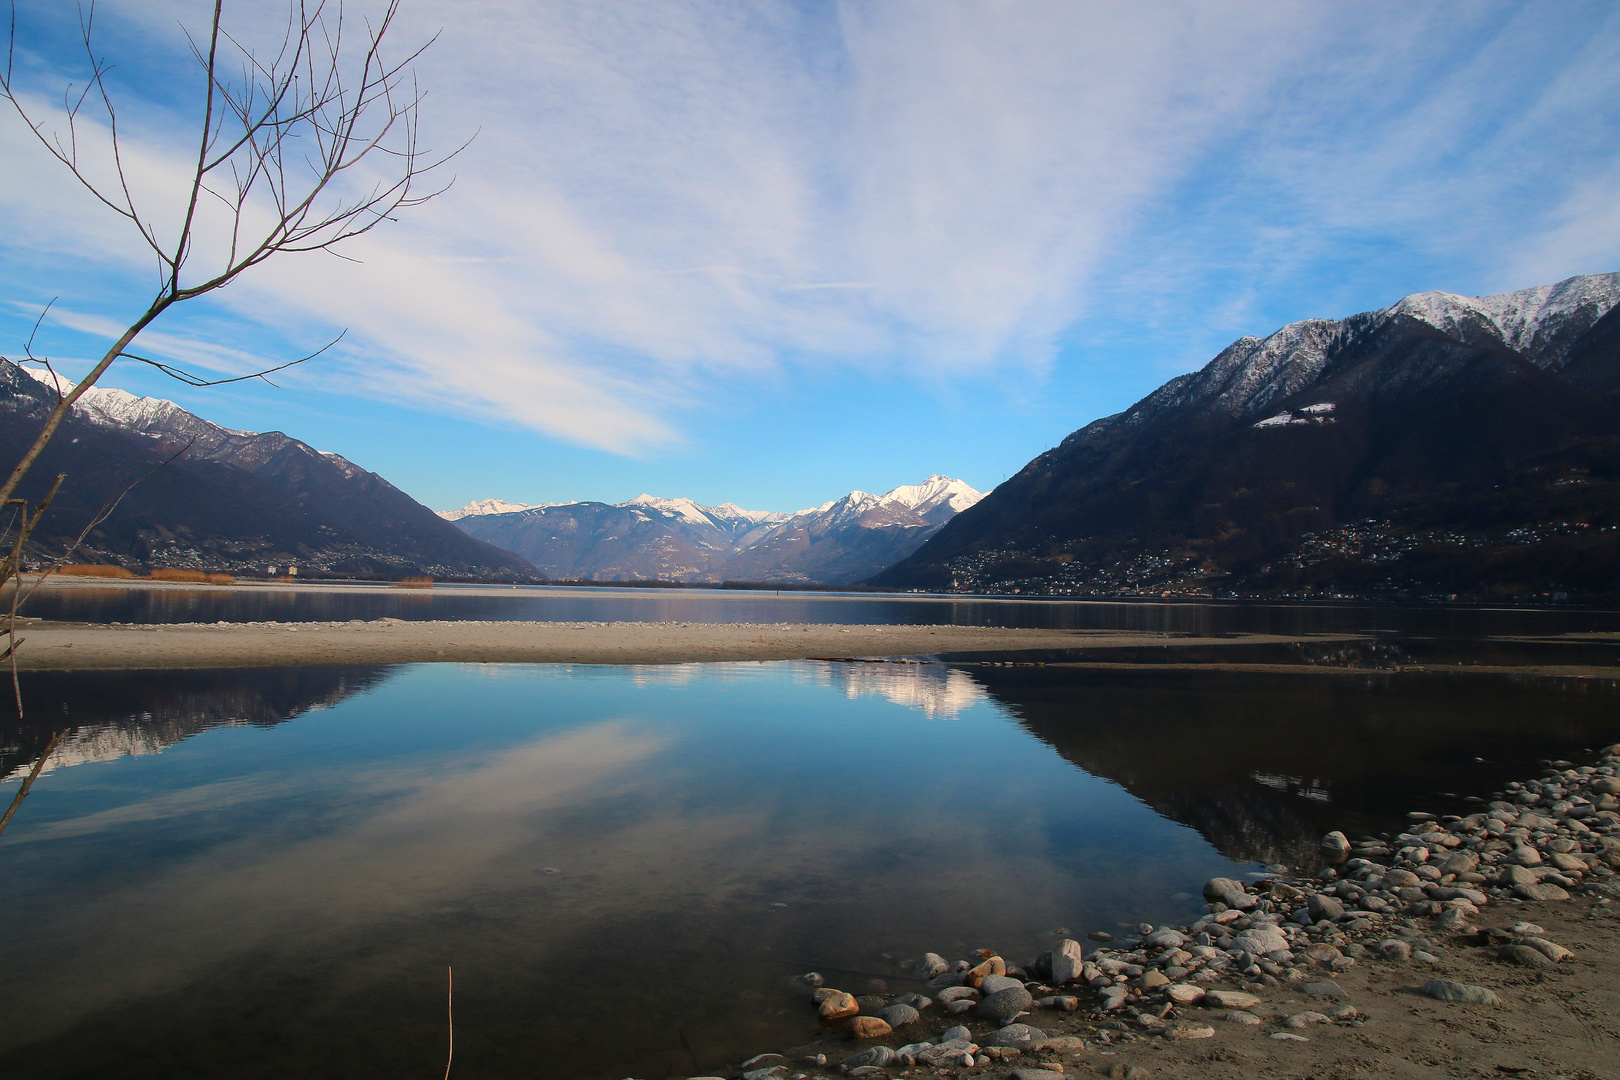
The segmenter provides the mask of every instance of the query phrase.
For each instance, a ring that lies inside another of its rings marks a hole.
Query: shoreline
[[[1071,938],[1019,967],[987,949],[953,962],[929,952],[899,979],[915,992],[899,993],[883,979],[841,991],[812,971],[789,980],[823,1022],[823,1033],[809,1043],[751,1059],[723,1075],[750,1080],[815,1080],[972,1075],[1048,1080],[1080,1075],[1139,1080],[1164,1073],[1237,1080],[1250,1077],[1554,1076],[1584,1080],[1620,1076],[1613,1050],[1620,1035],[1620,990],[1609,975],[1620,960],[1616,923],[1620,877],[1620,743],[1587,767],[1551,762],[1539,780],[1510,784],[1467,817],[1410,813],[1406,832],[1352,841],[1336,831],[1322,838],[1322,871],[1292,876],[1279,866],[1247,883],[1219,877],[1203,885],[1209,913],[1181,928],[1140,925],[1136,937],[1089,947]]]
[[[30,670],[264,667],[327,664],[446,662],[615,664],[936,657],[945,654],[1061,653],[1077,649],[1212,648],[1360,640],[1362,635],[1248,635],[1166,638],[1159,634],[979,627],[757,623],[410,621],[387,618],[372,621],[277,623],[101,624],[29,621],[19,624],[18,668]]]

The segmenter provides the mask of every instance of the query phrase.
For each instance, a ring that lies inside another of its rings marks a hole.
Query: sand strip
[[[18,666],[33,670],[237,667],[414,662],[660,663],[783,660],[838,657],[906,657],[963,654],[983,655],[1047,650],[1278,644],[1302,639],[1267,635],[1202,638],[1133,633],[942,626],[720,623],[398,621],[387,619],[368,622],[120,625],[39,622],[23,626]]]

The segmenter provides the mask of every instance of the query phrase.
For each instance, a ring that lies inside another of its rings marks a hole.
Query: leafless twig
[[[68,728],[54,733],[44,750],[36,760],[0,821],[0,834],[2,834],[24,799],[43,768],[44,764],[67,734]]]
[[[394,60],[384,53],[399,10],[399,0],[388,0],[378,20],[366,22],[354,46],[342,0],[289,0],[286,30],[277,46],[262,52],[238,39],[224,24],[224,0],[216,0],[206,39],[186,38],[205,84],[195,163],[177,205],[179,226],[167,237],[131,191],[118,113],[107,79],[112,66],[94,50],[94,3],[80,9],[80,31],[87,68],[86,83],[64,90],[57,128],[24,96],[15,79],[16,11],[14,1],[0,91],[40,144],[89,194],[136,229],[155,261],[161,283],[148,306],[121,334],[87,375],[57,401],[39,434],[0,488],[0,503],[9,500],[72,406],[151,323],[171,307],[221,288],[252,267],[282,253],[325,251],[369,231],[398,212],[441,194],[453,180],[425,188],[426,179],[466,147],[435,155],[419,144],[419,110],[424,96],[409,69],[432,40]],[[79,145],[94,112],[113,161],[111,178],[97,177]],[[203,226],[221,242],[211,258],[198,255],[197,240]],[[363,162],[383,163],[386,167],[369,181],[359,176]],[[241,378],[259,378],[300,361]],[[197,386],[210,380],[175,375]],[[192,273],[199,259],[209,265]]]

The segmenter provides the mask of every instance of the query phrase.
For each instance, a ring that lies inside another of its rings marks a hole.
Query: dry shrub
[[[431,588],[435,580],[430,576],[408,576],[395,583],[393,587],[408,588]]]
[[[130,578],[134,576],[132,572],[124,567],[113,565],[89,564],[67,564],[60,567],[56,573],[67,576],[113,578]]]
[[[149,575],[152,580],[161,581],[192,582],[207,582],[208,575],[201,571],[172,568],[154,568]]]
[[[205,576],[205,580],[210,584],[221,585],[229,585],[234,584],[235,579],[232,575],[221,573],[210,573]]]

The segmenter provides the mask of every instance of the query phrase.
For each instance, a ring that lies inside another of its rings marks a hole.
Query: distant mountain
[[[141,479],[73,557],[78,562],[109,562],[133,568],[163,566],[241,573],[296,563],[303,572],[531,578],[535,570],[519,557],[472,539],[384,480],[336,454],[320,452],[279,432],[261,434],[223,429],[163,399],[136,397],[121,390],[93,387],[74,407],[21,489],[20,496],[37,501],[58,472],[69,477],[29,549],[35,559],[58,556],[104,504],[132,481]],[[0,461],[17,461],[57,399],[57,389],[44,383],[45,376],[0,360]],[[157,466],[189,444],[189,449],[163,468]]]
[[[1620,585],[1620,274],[1602,274],[1482,299],[1427,292],[1343,321],[1316,319],[1290,324],[1265,339],[1241,337],[1200,371],[1175,378],[1123,413],[1095,421],[1036,459],[873,583],[909,588],[1100,594],[1205,591],[1242,594],[1501,597],[1554,595],[1613,597]]]
[[[483,510],[487,506],[509,505],[491,499],[441,514],[471,535],[523,556],[550,577],[601,580],[668,580],[713,582],[734,579],[789,583],[812,582],[843,584],[858,581],[905,557],[964,508],[971,506],[983,496],[962,481],[936,475],[919,484],[902,486],[880,496],[856,491],[820,506],[792,513],[745,510],[731,503],[705,507],[685,498],[667,499],[644,494],[619,505],[591,502],[543,505],[517,511]]]

